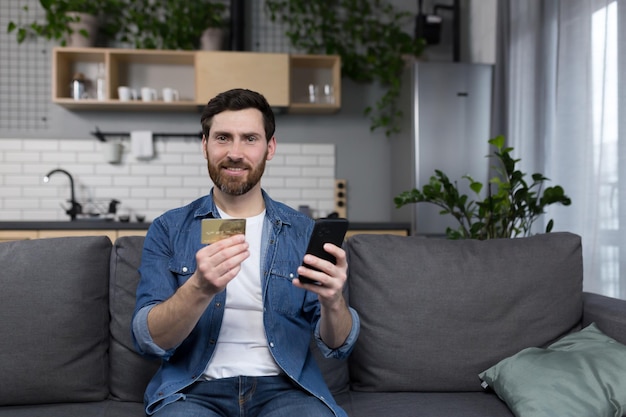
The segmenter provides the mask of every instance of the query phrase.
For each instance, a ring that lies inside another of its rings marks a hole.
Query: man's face
[[[258,185],[264,172],[266,161],[272,159],[275,151],[275,137],[271,138],[269,142],[266,140],[262,114],[259,110],[251,108],[237,111],[225,111],[214,116],[208,137],[203,137],[203,152],[208,165],[209,175],[216,188],[229,195],[243,195]]]

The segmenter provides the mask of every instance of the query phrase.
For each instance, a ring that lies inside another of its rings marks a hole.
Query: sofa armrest
[[[601,330],[611,337],[620,342],[626,344],[626,300],[614,298],[592,293],[586,292],[583,295],[584,308],[583,313],[583,326],[587,326],[593,322],[595,322]]]

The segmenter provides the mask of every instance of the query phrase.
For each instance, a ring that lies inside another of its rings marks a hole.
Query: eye
[[[246,140],[248,141],[246,142],[252,143],[256,142],[258,139],[258,137],[253,135],[249,135],[251,136],[247,136]]]
[[[217,135],[215,138],[216,141],[219,142],[224,142],[228,141],[228,137],[224,135]]]

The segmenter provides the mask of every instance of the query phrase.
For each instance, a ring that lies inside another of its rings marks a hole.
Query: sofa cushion
[[[70,237],[19,241],[0,243],[0,269],[2,277],[2,289],[0,293],[0,368],[0,405],[8,405],[95,401],[107,399],[108,393],[108,360],[109,332],[108,285],[111,242],[107,237]]]
[[[115,242],[111,255],[110,301],[111,319],[110,325],[111,337],[110,353],[111,357],[110,374],[111,385],[110,390],[113,398],[124,401],[137,401],[142,402],[145,389],[149,381],[156,371],[159,365],[158,360],[149,360],[142,357],[135,351],[131,336],[131,322],[136,300],[136,289],[140,277],[138,271],[141,259],[144,237],[140,236],[119,237]]]
[[[0,407],[0,417],[146,417],[145,411],[143,403],[115,401],[110,399],[102,401],[84,403],[65,403],[34,405],[28,405]]]
[[[538,348],[527,348],[513,356],[505,359],[480,374],[480,378],[488,384],[508,405],[516,415],[532,417],[571,416],[622,416],[626,411],[626,346],[605,335],[594,323],[579,332],[573,333],[544,349]]]
[[[339,405],[352,417],[514,417],[506,405],[494,393],[480,392],[363,392],[351,391],[335,397]]]
[[[356,235],[348,240],[350,303],[359,312],[361,319],[361,333],[349,362],[353,389],[366,391],[481,391],[478,374],[502,359],[530,346],[542,346],[579,327],[582,314],[582,255],[580,237],[569,233],[551,233],[526,238],[479,241],[381,235]]]

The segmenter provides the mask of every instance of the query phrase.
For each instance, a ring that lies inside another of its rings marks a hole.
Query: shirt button
[[[183,267],[182,270],[182,272],[186,273],[188,270],[188,268],[187,267]]]
[[[272,342],[270,342],[269,345],[272,349],[274,347],[274,343]]]
[[[220,302],[216,302],[215,306],[216,308],[220,308],[221,307],[221,303]]]

